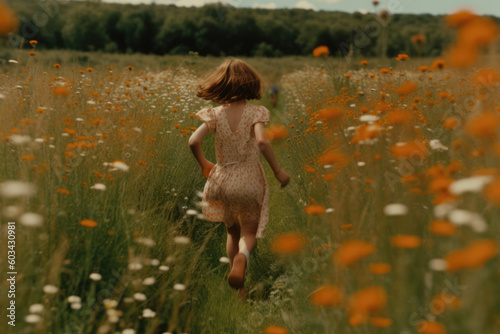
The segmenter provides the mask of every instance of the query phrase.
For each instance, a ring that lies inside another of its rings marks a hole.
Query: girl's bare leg
[[[249,255],[255,248],[257,243],[256,234],[258,227],[260,214],[260,210],[249,210],[240,216],[241,224],[241,228],[240,237],[238,245],[239,251],[234,257],[234,265],[228,277],[229,284],[235,288],[242,288],[243,286],[245,272],[249,259]]]
[[[236,221],[233,225],[233,226],[227,229],[227,243],[226,248],[227,252],[227,256],[229,259],[230,268],[234,267],[233,266],[233,263],[234,257],[239,251],[239,246],[238,246],[240,239],[240,233],[241,231],[239,221]]]

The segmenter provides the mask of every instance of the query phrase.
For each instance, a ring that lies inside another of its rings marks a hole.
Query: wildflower
[[[61,65],[57,63],[52,66],[55,68],[60,68],[61,66]]]
[[[473,19],[466,24],[462,26],[458,33],[458,45],[462,45],[465,47],[474,48],[487,45],[491,43],[498,35],[498,30],[495,22],[494,21],[484,17],[478,17]]]
[[[35,40],[31,40],[29,43],[34,47],[35,46],[38,44],[38,41]]]
[[[25,321],[28,323],[37,323],[42,319],[39,315],[35,314],[27,314],[29,315],[25,316]]]
[[[352,75],[348,73],[343,76],[348,79],[352,77]]]
[[[79,303],[81,302],[81,298],[80,297],[75,295],[72,295],[67,297],[67,301],[70,303]]]
[[[413,115],[413,113],[407,110],[401,109],[392,112],[388,114],[385,118],[386,122],[391,125],[402,124],[408,123],[411,119]]]
[[[181,244],[189,244],[191,241],[189,237],[183,236],[178,236],[174,237],[174,243]]]
[[[387,264],[389,263],[378,262],[376,263],[371,263],[369,266],[369,271],[374,274],[381,275],[389,273],[391,270],[391,265]]]
[[[407,95],[416,91],[417,89],[417,85],[414,83],[410,81],[405,83],[396,90],[396,93],[399,95]]]
[[[420,67],[419,65],[419,71],[423,73],[425,72],[429,72],[430,71],[429,67],[425,65],[421,65]]]
[[[35,195],[37,190],[35,185],[31,183],[20,181],[8,180],[0,183],[0,196],[7,198],[30,197]]]
[[[391,70],[386,68],[382,68],[380,71],[381,74],[388,74],[392,75],[394,74]]]
[[[105,184],[99,183],[97,183],[95,184],[89,188],[92,189],[99,190],[101,191],[105,191],[107,188]]]
[[[320,287],[309,295],[309,301],[313,304],[317,306],[322,306],[326,307],[338,305],[342,299],[342,294],[340,290],[336,286],[330,285],[326,285]]]
[[[284,254],[296,254],[305,247],[305,239],[303,235],[298,233],[292,233],[283,234],[275,237],[272,243],[272,249],[275,253]]]
[[[338,169],[345,167],[349,162],[349,161],[348,157],[343,154],[339,152],[326,152],[319,157],[318,162],[321,165],[332,165],[336,164]]]
[[[230,259],[226,257],[222,257],[218,260],[222,263],[227,263],[231,262],[228,260]]]
[[[409,158],[418,155],[423,157],[427,154],[428,150],[425,145],[421,142],[417,141],[413,141],[415,142],[410,142],[398,144],[397,145],[392,147],[391,150],[392,154],[397,157],[405,158]]]
[[[371,325],[375,326],[376,327],[380,327],[384,328],[385,327],[389,327],[393,322],[392,320],[388,318],[376,317],[372,317],[369,321]]]
[[[288,136],[288,131],[285,126],[281,125],[273,125],[265,129],[265,133],[267,138],[271,141],[275,141],[287,138]]]
[[[18,29],[19,23],[18,19],[16,15],[5,2],[0,2],[0,36],[4,36],[10,34],[8,33],[13,32]]]
[[[264,331],[265,334],[288,334],[288,332],[285,328],[276,326],[269,326],[265,328]]]
[[[408,213],[408,209],[406,205],[398,203],[393,203],[395,204],[389,204],[384,207],[384,214],[388,216],[400,216],[405,215]]]
[[[80,221],[80,225],[90,228],[93,228],[97,226],[99,224],[95,221],[90,219],[84,219]]]
[[[494,85],[499,82],[500,82],[500,73],[497,72],[493,69],[481,69],[475,74],[474,78],[474,82],[481,86],[486,87]]]
[[[37,54],[33,51],[30,51],[28,54],[31,56],[35,56]]]
[[[345,266],[349,266],[352,265],[363,258],[371,254],[376,250],[375,246],[371,244],[361,240],[350,240],[343,243],[334,254],[333,259],[335,263]]]
[[[426,36],[422,34],[417,34],[412,36],[411,35],[411,40],[413,44],[419,45],[425,43],[426,40]]]
[[[69,91],[66,87],[61,85],[57,85],[52,91],[53,94],[58,96],[63,97],[69,96]]]
[[[19,217],[19,221],[22,225],[30,227],[38,227],[42,226],[43,222],[43,216],[39,214],[35,213],[28,212],[23,214]]]
[[[436,70],[440,70],[445,68],[446,66],[446,62],[442,59],[438,59],[434,60],[431,66],[432,69]]]
[[[322,109],[318,111],[319,120],[324,121],[328,120],[335,119],[339,118],[343,113],[342,109],[341,109],[337,107],[332,107],[330,108]]]
[[[442,220],[436,220],[431,222],[430,227],[430,231],[435,234],[445,236],[447,236],[455,234],[457,227],[448,221]]]
[[[467,10],[461,10],[457,12],[446,16],[445,19],[447,25],[451,27],[457,27],[465,25],[465,24],[470,22],[474,19],[478,17],[477,15]]]
[[[420,321],[417,326],[417,329],[420,334],[444,334],[446,333],[446,329],[444,325],[438,322],[432,321]]]
[[[133,293],[133,298],[138,301],[145,301],[147,298],[145,294],[137,292],[139,293]]]
[[[90,67],[89,66],[86,70],[88,73],[89,71],[89,73],[94,71],[94,69]]]
[[[390,241],[393,246],[400,248],[408,248],[406,249],[416,248],[420,246],[421,242],[421,238],[417,236],[411,235],[399,235],[397,236],[391,237]]]
[[[387,302],[387,294],[384,288],[379,286],[372,286],[360,290],[353,294],[350,298],[348,309],[350,316],[349,322],[353,325],[359,325],[367,321],[370,314],[379,311],[386,306]]]
[[[313,56],[316,57],[326,56],[330,54],[330,51],[328,47],[326,46],[318,46],[320,47],[316,47],[313,51]]]
[[[491,202],[496,204],[500,204],[500,178],[497,178],[491,182],[488,186],[486,186],[484,190],[484,194],[485,198]]]
[[[131,71],[135,68],[132,66],[127,66],[127,68],[130,72]]]
[[[97,273],[91,273],[89,276],[90,279],[94,281],[100,281],[102,278],[101,274]]]
[[[474,176],[454,181],[449,187],[449,192],[455,195],[460,195],[467,192],[480,192],[486,185],[492,181],[493,177],[491,176],[484,176],[478,175],[480,176]]]
[[[395,59],[399,61],[405,61],[410,59],[410,57],[406,54],[398,54],[398,55]]]
[[[122,171],[127,172],[129,170],[129,166],[124,163],[125,162],[118,160],[114,160],[111,165],[112,167]]]
[[[58,292],[59,290],[59,288],[53,285],[48,284],[50,285],[46,285],[43,287],[43,291],[47,294],[54,294]]]
[[[174,290],[181,291],[185,290],[185,288],[186,288],[184,284],[174,284]]]
[[[325,211],[325,207],[321,205],[312,204],[304,208],[304,210],[307,214],[312,215],[320,215],[324,213]]]
[[[480,268],[489,260],[498,254],[498,241],[487,239],[480,239],[472,242],[467,247],[450,252],[443,258],[446,262],[446,270],[454,272],[462,269],[471,268]]]
[[[497,113],[493,112],[484,112],[468,120],[465,124],[464,130],[469,134],[477,137],[481,139],[489,139],[495,137],[497,132],[498,127],[500,124],[500,117]]]

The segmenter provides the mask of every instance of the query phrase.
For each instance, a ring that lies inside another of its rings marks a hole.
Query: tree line
[[[138,5],[77,1],[49,0],[11,0],[10,4],[22,20],[19,32],[10,36],[10,44],[14,47],[20,44],[23,36],[25,44],[32,39],[38,40],[40,47],[54,49],[70,49],[84,51],[100,50],[115,53],[176,54],[186,54],[191,51],[197,52],[201,55],[226,56],[256,56],[277,57],[287,55],[309,55],[317,45],[327,45],[334,56],[345,56],[350,53],[357,53],[366,56],[379,56],[381,50],[389,57],[402,53],[425,56],[438,56],[450,43],[453,38],[451,31],[446,28],[443,16],[399,14],[391,15],[386,22],[373,13],[352,13],[303,10],[299,9],[278,9],[274,10],[239,8],[221,4],[212,4],[197,8],[177,7],[173,5]],[[417,46],[410,38],[418,34],[425,36],[425,42]],[[388,41],[384,49],[380,49],[381,35]]]

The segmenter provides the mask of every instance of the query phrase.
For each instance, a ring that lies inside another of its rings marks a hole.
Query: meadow
[[[281,88],[277,108],[272,108],[267,90],[261,102],[271,110],[271,121],[266,131],[282,168],[291,174],[290,184],[282,190],[263,157],[270,193],[270,221],[264,236],[251,258],[246,281],[247,296],[243,303],[227,283],[229,266],[225,257],[225,225],[203,221],[201,194],[206,180],[186,144],[191,133],[202,123],[193,114],[211,104],[195,97],[196,85],[204,73],[222,60],[214,57],[126,55],[46,51],[34,41],[31,50],[9,51],[11,60],[0,65],[0,209],[2,232],[0,267],[3,273],[15,271],[15,328],[4,315],[0,328],[2,333],[340,333],[344,334],[379,333],[463,334],[500,333],[500,296],[498,252],[500,209],[499,74],[496,58],[478,54],[494,40],[483,38],[456,42],[462,52],[438,59],[417,58],[403,54],[396,59],[341,59],[330,57],[326,48],[315,50],[315,57],[244,58],[263,73],[266,86],[276,84]],[[202,142],[206,157],[215,164],[213,132]],[[3,279],[0,301],[5,310],[13,298],[7,296],[13,285]],[[456,29],[468,30],[467,24],[457,19]],[[9,262],[8,250],[15,250],[15,262]]]

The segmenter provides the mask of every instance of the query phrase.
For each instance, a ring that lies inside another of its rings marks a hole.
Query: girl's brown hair
[[[229,58],[220,65],[217,69],[207,76],[205,80],[198,86],[198,90],[196,96],[200,97],[206,100],[211,100],[219,104],[233,102],[244,99],[250,100],[254,99],[259,100],[262,96],[262,80],[259,74],[247,63],[239,59],[233,58]]]

